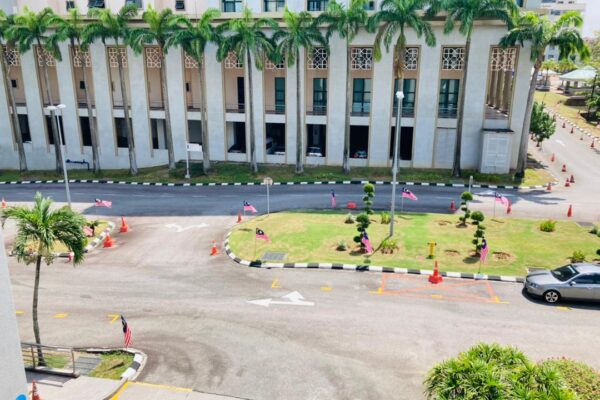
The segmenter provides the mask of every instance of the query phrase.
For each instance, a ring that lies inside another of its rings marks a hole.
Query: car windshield
[[[578,272],[574,266],[570,265],[566,265],[566,266],[561,267],[551,271],[552,275],[557,279],[564,282],[572,278],[573,277],[578,274]]]

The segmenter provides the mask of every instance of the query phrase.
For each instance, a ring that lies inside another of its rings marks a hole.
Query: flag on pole
[[[112,208],[112,201],[101,200],[101,199],[96,198],[95,201],[95,206],[98,207],[103,207]]]
[[[268,236],[267,235],[262,229],[256,228],[256,238],[259,239],[269,242],[270,241]]]
[[[483,264],[486,260],[489,252],[489,248],[485,239],[483,239],[482,244],[480,251],[480,260]]]
[[[246,201],[243,201],[243,207],[244,211],[249,211],[253,213],[257,213],[257,211],[255,207],[250,204]]]
[[[331,192],[331,204],[332,208],[336,208],[337,204],[335,192],[332,189]]]
[[[122,315],[120,316],[123,328],[124,340],[124,347],[127,348],[131,345],[132,341],[132,332],[124,316]]]
[[[511,203],[510,202],[507,197],[497,192],[494,193],[495,199],[495,201],[499,202],[505,206],[507,206]]]
[[[367,250],[368,253],[372,253],[373,252],[373,248],[368,236],[367,231],[363,232],[361,241],[365,246]]]
[[[411,191],[405,188],[402,188],[402,196],[403,198],[407,198],[414,201],[417,201],[418,199]]]

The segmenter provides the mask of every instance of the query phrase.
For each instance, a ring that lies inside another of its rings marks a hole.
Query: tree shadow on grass
[[[462,259],[465,264],[474,264],[480,261],[479,257],[475,256],[469,256]]]

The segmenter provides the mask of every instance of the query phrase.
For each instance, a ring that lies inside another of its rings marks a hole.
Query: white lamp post
[[[62,161],[62,165],[64,176],[65,185],[67,201],[69,208],[71,208],[71,198],[70,193],[68,176],[64,154],[63,147],[62,135],[62,131],[60,121],[58,117],[58,113],[61,113],[62,117],[62,110],[67,107],[63,104],[59,104],[56,106],[52,105],[45,108],[53,113],[56,119],[56,123],[58,128],[59,138],[59,146],[60,156]]]
[[[393,237],[394,233],[394,218],[396,191],[396,184],[398,168],[398,158],[399,142],[401,125],[402,103],[404,96],[403,91],[397,91],[395,95],[396,95],[397,103],[396,124],[394,138],[394,147],[393,162],[392,171],[393,175],[392,182],[392,195],[390,215],[390,237]],[[399,82],[403,82],[400,79]]]

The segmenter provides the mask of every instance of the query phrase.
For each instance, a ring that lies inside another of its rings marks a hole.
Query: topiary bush
[[[559,359],[553,359],[542,362],[542,365],[548,366],[558,371],[564,380],[566,386],[576,394],[578,400],[595,400],[600,399],[600,373],[589,366],[583,363],[572,360],[563,358]]]
[[[461,194],[461,209],[464,213],[464,215],[458,218],[460,222],[459,226],[465,226],[467,225],[467,221],[471,214],[469,209],[468,208],[468,203],[473,200],[473,197],[471,193],[467,191],[466,191]]]
[[[543,232],[554,232],[556,228],[556,221],[552,220],[547,220],[542,222],[541,221],[539,229]]]
[[[471,214],[472,225],[476,226],[476,230],[474,234],[474,238],[472,241],[473,245],[475,245],[475,252],[479,255],[482,246],[482,242],[485,237],[485,227],[481,224],[485,219],[484,214],[480,211],[476,211]]]
[[[397,239],[389,238],[387,238],[382,242],[380,247],[382,255],[383,254],[392,254],[394,251],[399,249],[399,247],[397,243]]]
[[[574,263],[580,263],[585,261],[586,259],[585,255],[582,251],[578,250],[574,250],[570,258],[571,262]]]

